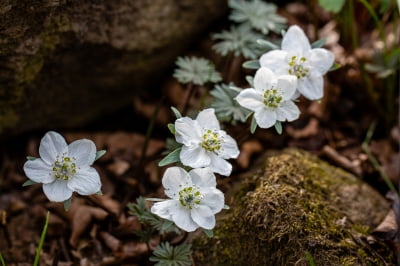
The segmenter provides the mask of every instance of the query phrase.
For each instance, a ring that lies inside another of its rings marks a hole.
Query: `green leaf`
[[[214,237],[214,235],[213,230],[203,229],[204,232],[208,238],[210,238]]]
[[[69,211],[69,210],[71,206],[72,197],[70,197],[70,198],[64,201],[64,209],[65,211]]]
[[[343,7],[345,2],[345,0],[319,0],[319,4],[326,10],[334,13],[338,13]]]
[[[35,266],[39,265],[39,263],[41,251],[43,247],[44,242],[47,231],[49,220],[50,212],[47,212],[45,223],[42,231],[38,247],[37,248],[33,265]]]
[[[180,157],[179,157],[181,150],[181,146],[170,153],[159,162],[158,166],[162,167],[163,166],[180,161]]]
[[[205,83],[210,82],[214,83],[218,82],[222,80],[220,73],[215,70],[215,67],[212,62],[204,58],[192,57],[180,57],[176,60],[177,70],[176,68],[173,75],[180,83],[185,84],[192,83],[196,85],[203,86]]]
[[[0,260],[1,266],[6,266],[6,264],[4,259],[0,251]]]
[[[305,255],[309,264],[309,266],[316,266],[316,264],[313,257],[310,252],[306,251],[305,250]]]
[[[230,208],[228,205],[224,204],[223,209],[229,210]]]
[[[251,76],[248,75],[245,77],[250,86],[252,86],[253,88],[253,84],[254,78]]]
[[[177,119],[181,118],[182,116],[179,110],[173,106],[170,107]]]
[[[95,161],[101,158],[106,152],[106,150],[100,150],[96,152],[96,154]]]
[[[99,196],[103,195],[103,192],[101,190],[97,192],[96,195],[100,195]]]
[[[26,159],[28,160],[32,160],[32,161],[38,158],[31,156],[27,156]]]
[[[313,48],[320,48],[326,43],[327,39],[325,36],[324,38],[323,38],[312,43],[311,46]]]
[[[38,183],[31,180],[28,180],[26,181],[21,185],[24,187],[36,184]]]
[[[259,69],[261,67],[259,61],[260,60],[252,60],[244,62],[242,66],[243,68],[252,69]]]
[[[281,48],[278,45],[271,42],[267,40],[262,39],[258,39],[257,42],[261,47],[264,47],[270,50],[273,50]]]
[[[192,253],[190,244],[183,243],[183,244],[176,246],[171,246],[168,242],[164,242],[159,245],[156,248],[153,252],[153,256],[148,259],[153,262],[158,262],[154,265],[161,266],[188,266],[192,265],[192,260],[191,262],[190,256]]]
[[[170,132],[174,135],[176,134],[174,133],[176,133],[174,124],[170,123],[167,125]]]
[[[252,116],[252,119],[250,129],[250,131],[253,135],[257,127],[257,123],[254,116]]]
[[[282,134],[282,125],[280,121],[276,121],[275,126],[274,124],[275,129],[278,134]]]
[[[342,67],[340,64],[335,62],[332,67],[328,70],[329,72],[332,71],[336,70]]]

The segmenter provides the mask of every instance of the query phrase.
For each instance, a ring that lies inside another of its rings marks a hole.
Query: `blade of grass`
[[[390,190],[397,194],[397,196],[399,192],[398,192],[393,184],[390,179],[383,170],[381,166],[378,161],[372,153],[369,147],[369,143],[372,137],[375,130],[376,124],[376,122],[373,122],[369,128],[366,135],[365,139],[361,146],[362,146],[362,149],[366,154],[369,160],[372,164],[374,168],[378,171],[381,177],[384,181]]]
[[[1,266],[6,266],[4,258],[3,259],[2,255],[0,251],[0,260]]]
[[[36,252],[34,261],[33,266],[35,266],[39,265],[39,262],[41,251],[43,247],[44,242],[47,231],[48,225],[49,220],[50,212],[47,212],[45,224],[42,231],[38,247]]]

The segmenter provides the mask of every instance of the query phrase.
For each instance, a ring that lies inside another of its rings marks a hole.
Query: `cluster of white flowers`
[[[282,39],[281,50],[278,49],[270,51],[261,56],[259,60],[261,67],[256,73],[254,79],[254,88],[246,89],[240,92],[236,99],[240,105],[254,112],[254,117],[258,125],[262,128],[268,128],[274,125],[278,121],[292,121],[298,118],[300,113],[293,101],[301,95],[311,100],[317,100],[322,98],[323,94],[323,76],[332,66],[334,62],[334,56],[332,52],[322,48],[318,48],[312,49],[310,43],[302,29],[297,26],[291,26]]]

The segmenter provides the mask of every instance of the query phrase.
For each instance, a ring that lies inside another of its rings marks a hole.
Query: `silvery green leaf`
[[[171,123],[170,122],[167,126],[170,131],[174,136],[176,132],[175,129],[175,125]]]
[[[253,86],[253,82],[254,80],[253,76],[246,75],[248,76],[245,77],[250,86],[254,87]]]
[[[276,121],[275,126],[274,124],[275,130],[276,130],[278,134],[282,134],[282,125],[280,121]]]
[[[96,154],[95,161],[102,157],[106,152],[106,150],[100,150],[96,152]]]
[[[257,127],[257,123],[254,116],[252,116],[252,118],[250,127],[250,131],[253,135]]]
[[[103,192],[100,190],[95,194],[100,196],[103,195]]]
[[[214,235],[213,230],[203,229],[204,232],[208,238],[210,238],[214,237]]]
[[[192,253],[191,249],[191,245],[184,243],[176,246],[172,246],[167,242],[163,242],[157,246],[153,252],[153,256],[150,257],[149,260],[157,263],[154,265],[163,266],[188,266],[192,265],[192,262],[190,256]]]
[[[171,105],[171,109],[175,115],[177,119],[181,118],[182,116],[178,109],[172,106]]]
[[[253,28],[260,31],[264,34],[268,34],[269,30],[279,33],[282,29],[286,27],[286,19],[276,13],[277,8],[274,4],[265,2],[260,0],[253,0],[249,1],[245,0],[229,0],[229,6],[232,10],[232,11],[229,17],[232,21],[239,23],[248,24]]]
[[[245,25],[240,27],[231,26],[230,30],[215,34],[211,35],[213,39],[219,41],[211,47],[218,53],[225,56],[231,53],[235,56],[239,56],[241,55],[245,58],[251,59],[255,59],[262,55],[266,51],[262,47],[258,46],[256,40],[263,36],[255,32],[250,28]]]
[[[258,39],[257,42],[261,47],[264,47],[268,49],[268,50],[272,50],[279,49],[280,47],[280,46],[267,40],[262,39]]]
[[[249,111],[241,106],[239,104],[235,99],[241,90],[236,88],[236,89],[231,85],[224,84],[216,85],[213,90],[210,91],[210,93],[213,97],[213,100],[210,106],[215,109],[216,116],[222,121],[229,121],[234,125],[236,121],[245,122],[245,119]]]
[[[34,160],[38,158],[31,156],[27,156],[26,159],[29,160]]]
[[[158,166],[162,167],[163,166],[180,161],[180,157],[179,156],[181,151],[181,147],[178,148],[170,153],[159,162]]]
[[[327,39],[325,36],[324,38],[323,38],[312,43],[311,46],[313,48],[320,48],[326,43]]]
[[[338,13],[343,7],[345,2],[345,0],[319,0],[319,5],[323,7],[326,10],[334,13]]]
[[[332,67],[328,70],[329,72],[332,71],[336,70],[342,67],[340,64],[335,62]]]
[[[229,210],[231,208],[227,205],[225,203],[223,209]]]
[[[26,181],[21,185],[24,187],[36,184],[38,183],[31,180],[28,180]]]
[[[176,61],[177,69],[175,69],[173,76],[180,82],[183,84],[192,83],[196,85],[203,85],[209,82],[214,83],[218,82],[222,80],[220,73],[216,71],[214,65],[208,60],[204,58],[192,57],[179,57]]]
[[[64,201],[64,210],[67,211],[69,210],[71,205],[72,197]]]
[[[244,67],[242,68],[253,69],[259,69],[261,67],[259,61],[260,60],[252,60],[244,62],[242,66]]]

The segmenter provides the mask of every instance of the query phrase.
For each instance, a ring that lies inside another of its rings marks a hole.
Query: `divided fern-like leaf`
[[[229,0],[229,6],[233,9],[231,15],[228,17],[233,21],[239,23],[243,23],[251,25],[251,27],[262,32],[264,34],[268,34],[269,30],[279,34],[284,27],[285,29],[286,19],[276,13],[277,8],[274,4],[265,2],[260,0],[253,0],[249,1],[245,0]]]
[[[183,244],[176,246],[171,246],[168,242],[164,242],[157,246],[153,252],[153,256],[149,258],[151,262],[156,262],[155,266],[190,266],[192,263],[190,257],[191,253],[192,253],[190,244]]]
[[[204,58],[192,57],[178,57],[175,64],[179,67],[175,71],[173,75],[177,80],[183,84],[192,83],[196,85],[203,85],[208,82],[216,83],[222,80],[220,73],[216,71],[214,65],[208,60]]]
[[[216,85],[210,93],[213,97],[213,101],[210,106],[213,107],[218,118],[222,121],[231,121],[232,124],[234,124],[238,121],[245,122],[247,116],[250,111],[246,109],[239,105],[235,98],[239,93],[240,89],[233,87],[233,85],[222,84],[220,85]]]

